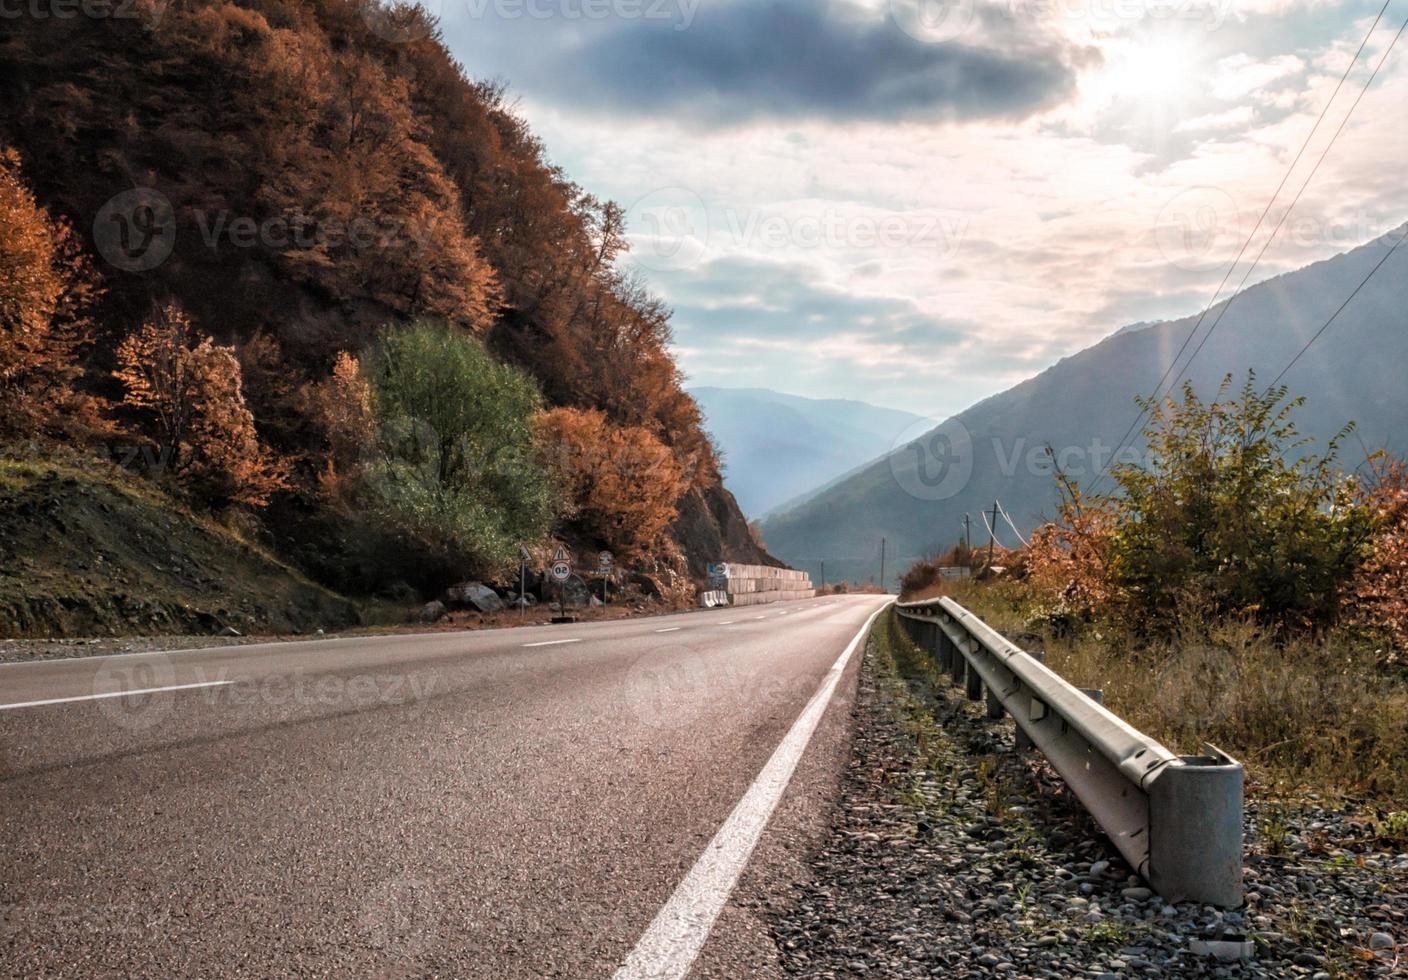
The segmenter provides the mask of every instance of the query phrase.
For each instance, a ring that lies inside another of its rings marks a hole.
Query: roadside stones
[[[504,603],[493,589],[480,582],[466,582],[449,587],[446,593],[446,601],[450,607],[469,607],[483,613],[501,612],[505,607]]]
[[[448,614],[448,610],[444,603],[438,600],[434,600],[425,604],[418,613],[418,620],[423,624],[433,624]]]
[[[1370,936],[1369,948],[1372,950],[1383,950],[1395,948],[1396,944],[1394,938],[1387,933],[1381,932],[1375,932]]]

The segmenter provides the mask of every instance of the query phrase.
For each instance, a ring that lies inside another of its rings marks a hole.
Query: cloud
[[[700,6],[692,20],[617,19],[586,25],[536,22],[535,57],[504,68],[516,87],[536,97],[598,113],[686,119],[715,126],[767,119],[815,119],[838,121],[1021,119],[1074,96],[1077,70],[1094,57],[1090,50],[1050,36],[1023,36],[1037,26],[982,16],[961,39],[932,44],[905,33],[885,11],[822,0],[734,0]],[[480,46],[489,53],[484,23],[477,23]]]

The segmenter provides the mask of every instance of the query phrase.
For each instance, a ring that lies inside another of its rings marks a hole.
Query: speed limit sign
[[[565,561],[556,561],[551,565],[550,574],[553,579],[558,582],[565,582],[571,577],[571,565]]]

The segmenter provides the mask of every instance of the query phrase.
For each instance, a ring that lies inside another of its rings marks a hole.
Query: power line
[[[1005,509],[1000,503],[1000,501],[995,501],[1000,511],[1001,515],[1014,533],[1024,546],[1030,547],[1029,541],[1021,534]]]
[[[1408,26],[1408,17],[1384,52],[1373,71],[1303,183],[1289,206],[1282,216],[1239,284],[1238,289],[1227,301],[1180,373],[1180,378],[1189,371],[1193,362],[1211,337],[1227,310],[1239,295],[1242,288],[1306,189],[1377,75],[1404,31]],[[1396,244],[1389,254],[1397,248]]]
[[[1256,235],[1322,122],[1392,0],[1385,1],[1337,84],[1258,219],[1224,276],[1213,296],[1201,313],[1158,382],[1148,404],[1156,402],[1165,382],[1201,326],[1203,321],[1216,303],[1219,296]],[[1149,410],[1147,405],[1142,407],[1118,443],[1115,450],[1092,484],[1090,490],[1092,494],[1108,473],[1115,460]]]
[[[1309,349],[1327,330],[1349,304],[1368,282],[1408,238],[1408,225],[1398,240],[1359,283],[1345,300],[1283,369],[1271,383],[1270,387],[1274,388]]]

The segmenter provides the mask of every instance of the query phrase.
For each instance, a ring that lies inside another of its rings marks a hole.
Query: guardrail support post
[[[1214,755],[1183,758],[1184,766],[1166,766],[1157,772],[1148,786],[1150,843],[1148,880],[1155,890],[1169,902],[1190,901],[1233,909],[1243,904],[1243,766],[1209,746]]]
[[[964,650],[965,660],[966,696],[968,700],[975,701],[982,699],[983,694],[983,685],[980,676],[971,663],[967,659],[968,650]],[[972,644],[972,640],[966,642]]]
[[[1002,703],[996,691],[990,687],[986,690],[986,710],[987,718],[993,720],[1001,719],[1005,713]]]
[[[1019,723],[1016,732],[1015,746],[1018,751],[1025,751],[1034,748],[1033,743]],[[1037,650],[1028,652],[1030,656],[1039,662],[1044,663],[1046,658],[1044,651]],[[1028,700],[1028,715],[1030,712],[1030,700]]]
[[[937,666],[941,667],[943,660],[943,633],[936,622],[931,622],[926,625],[928,633],[927,638],[928,642],[927,648],[931,658]]]

